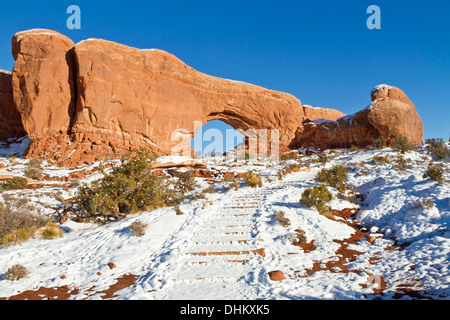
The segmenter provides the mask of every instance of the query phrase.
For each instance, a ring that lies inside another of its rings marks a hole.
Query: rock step
[[[222,255],[219,253],[237,254],[243,252],[245,253],[252,252],[259,249],[261,245],[261,241],[253,240],[245,240],[231,242],[225,241],[208,241],[210,242],[195,241],[187,250],[189,254],[202,253],[202,255]],[[211,252],[213,254],[207,254]],[[214,254],[216,252],[219,254]]]
[[[198,240],[194,243],[198,245],[202,244],[206,245],[207,244],[226,244],[233,245],[238,244],[255,242],[256,244],[256,241],[265,241],[262,239],[252,239],[254,238],[248,239],[239,239],[239,237],[236,238],[238,239],[232,240],[227,239],[215,241],[206,241]]]
[[[252,255],[250,254],[256,255],[260,255],[261,257],[265,257],[265,252],[264,248],[258,248],[260,249],[246,250],[226,251],[206,251],[192,252],[186,253],[187,255],[200,256],[219,256],[234,255],[232,256],[241,255]]]
[[[175,281],[211,280],[226,279],[235,280],[248,274],[253,269],[249,264],[249,258],[240,256],[229,256],[222,260],[204,260],[192,261],[173,273],[170,280]],[[217,274],[217,270],[221,270],[220,274]]]

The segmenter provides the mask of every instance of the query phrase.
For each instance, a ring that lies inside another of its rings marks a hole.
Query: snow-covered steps
[[[184,241],[185,246],[177,251],[182,255],[175,264],[170,264],[161,276],[161,282],[168,281],[175,281],[179,282],[204,280],[213,281],[220,281],[225,279],[234,281],[252,272],[255,264],[262,264],[265,256],[264,239],[255,231],[259,207],[270,190],[252,189],[242,193],[232,193],[227,195],[214,204],[213,209],[203,210],[192,221],[192,232],[189,240]]]

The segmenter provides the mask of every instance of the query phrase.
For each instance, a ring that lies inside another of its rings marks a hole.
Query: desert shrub
[[[195,180],[194,172],[193,170],[189,170],[189,171],[178,173],[177,178],[178,178],[175,184],[175,189],[182,193],[185,193],[194,190],[197,185],[196,181]]]
[[[357,198],[354,194],[348,195],[342,192],[338,192],[335,197],[341,200],[344,200],[354,204],[360,204],[357,199]]]
[[[42,164],[43,160],[38,158],[34,158],[29,160],[26,166],[25,173],[24,171],[25,176],[31,179],[36,180],[41,180],[43,176],[42,171]]]
[[[409,151],[412,151],[416,149],[416,146],[410,143],[407,137],[403,136],[398,136],[396,137],[395,137],[393,142],[392,145],[393,148],[403,154]]]
[[[285,212],[283,211],[279,211],[273,215],[275,219],[281,226],[286,227],[290,226],[291,222],[290,222],[289,218],[285,217]]]
[[[306,243],[307,239],[305,235],[301,233],[295,232],[297,233],[290,233],[288,236],[289,240],[291,244],[296,246],[300,246]]]
[[[240,186],[240,183],[238,179],[237,178],[233,178],[232,181],[229,182],[228,187],[230,189],[238,190]]]
[[[358,152],[362,151],[359,147],[355,145],[351,145],[350,151],[353,152]]]
[[[20,199],[5,197],[5,203],[0,205],[0,246],[8,246],[27,241],[37,230],[45,225],[47,221],[37,209],[30,204],[28,200],[24,198]]]
[[[26,277],[27,275],[28,277],[29,272],[27,268],[20,264],[16,264],[7,269],[4,275],[4,278],[11,281],[16,281]]]
[[[344,166],[340,165],[337,165],[329,169],[322,168],[317,174],[316,178],[318,182],[322,183],[326,183],[335,188],[339,189],[343,189],[347,188],[347,183],[348,177],[347,172]]]
[[[383,149],[387,147],[388,140],[382,136],[380,136],[374,140],[373,143],[373,147],[380,150],[381,149]]]
[[[372,162],[373,162],[378,165],[389,164],[390,162],[390,161],[387,155],[385,156],[376,155],[372,158]]]
[[[48,240],[53,239],[59,237],[61,237],[63,234],[62,230],[60,229],[58,225],[54,224],[54,223],[49,221],[45,227],[40,231],[41,233],[41,237]]]
[[[213,187],[208,187],[202,191],[204,192],[202,193],[207,193],[212,194],[217,192],[217,189]]]
[[[432,200],[433,199],[428,198],[424,198],[419,200],[415,203],[415,204],[411,206],[411,209],[419,209],[417,208],[429,209],[433,208],[435,205]]]
[[[394,167],[399,170],[402,171],[406,170],[407,169],[411,169],[412,167],[409,163],[409,161],[404,158],[403,155],[399,154],[398,153],[395,159],[396,164]]]
[[[280,156],[280,160],[284,161],[289,160],[294,160],[298,158],[296,157],[298,157],[296,153],[292,152],[288,153],[287,153]]]
[[[28,182],[26,178],[22,177],[13,177],[13,178],[9,180],[2,183],[1,184],[1,189],[4,190],[9,190],[26,189],[28,186]]]
[[[327,163],[330,159],[332,157],[327,156],[327,154],[323,152],[317,155],[318,157],[318,162],[322,163],[323,164]]]
[[[445,160],[450,157],[450,150],[447,146],[443,139],[439,138],[434,138],[430,139],[426,139],[426,144],[430,145],[428,147],[431,153],[432,157],[436,160]]]
[[[135,236],[140,237],[144,235],[147,227],[147,224],[146,224],[141,221],[134,221],[129,227],[129,229]]]
[[[192,194],[190,198],[193,200],[196,200],[205,199],[206,197],[204,192],[197,192],[193,194]]]
[[[254,173],[250,171],[244,174],[244,179],[247,184],[251,187],[262,186],[262,181],[259,175]]]
[[[423,176],[424,178],[428,178],[435,181],[439,183],[441,183],[444,181],[443,176],[443,166],[441,165],[434,165],[430,163],[426,171]]]
[[[321,184],[322,185],[311,187],[313,188],[307,188],[302,194],[300,202],[305,205],[309,207],[314,207],[320,212],[326,211],[326,206],[325,204],[333,199],[332,193],[327,189],[325,185]]]
[[[161,207],[175,204],[179,201],[181,196],[173,189],[167,177],[163,176],[157,176],[152,174],[152,164],[157,156],[151,156],[144,148],[137,151],[130,152],[122,157],[120,166],[116,166],[112,164],[112,172],[107,174],[101,169],[105,176],[101,182],[95,181],[89,186],[85,184],[79,188],[74,202],[80,207],[79,213],[82,218],[95,219],[105,222],[111,219],[119,220],[127,215],[142,211],[151,210]]]
[[[284,170],[278,170],[276,174],[279,180],[283,180],[282,179],[285,175],[285,174]]]

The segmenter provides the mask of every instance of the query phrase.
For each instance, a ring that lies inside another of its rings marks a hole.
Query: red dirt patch
[[[139,276],[131,274],[126,274],[119,278],[118,278],[116,283],[110,286],[107,290],[101,291],[96,292],[96,294],[100,294],[104,293],[105,295],[101,296],[102,299],[107,299],[115,297],[117,297],[116,292],[121,290],[134,284],[136,280]]]
[[[49,288],[40,287],[39,289],[34,291],[32,290],[28,290],[8,298],[0,298],[0,300],[4,299],[5,300],[42,300],[46,299],[51,300],[65,300],[69,299],[73,295],[79,294],[79,290],[77,288],[71,289],[66,285],[65,286]]]

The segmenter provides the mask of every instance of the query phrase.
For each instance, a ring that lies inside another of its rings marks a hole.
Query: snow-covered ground
[[[54,240],[33,239],[19,245],[0,249],[0,297],[9,298],[24,292],[37,292],[39,288],[63,288],[71,293],[65,298],[73,300],[88,299],[191,299],[195,300],[320,299],[449,299],[450,205],[449,163],[444,162],[444,182],[440,184],[422,176],[431,158],[423,148],[404,154],[412,168],[402,172],[394,168],[396,151],[388,148],[381,150],[337,150],[326,153],[333,158],[324,164],[316,161],[316,154],[278,163],[251,163],[228,161],[220,158],[204,159],[211,171],[245,172],[249,170],[262,173],[263,187],[251,188],[243,182],[238,190],[224,190],[227,183],[218,179],[208,184],[205,178],[197,178],[200,190],[210,186],[217,188],[217,193],[206,193],[206,199],[186,199],[180,206],[183,215],[177,215],[172,207],[132,215],[120,221],[101,225],[68,221],[61,225],[64,235]],[[336,197],[338,191],[330,188],[335,197],[329,204],[334,209],[358,208],[359,212],[351,218],[328,217],[300,203],[301,194],[306,188],[318,184],[315,180],[316,173],[323,167],[330,168],[338,163],[344,165],[349,173],[349,183],[354,192],[363,195],[360,203]],[[53,195],[58,194],[67,200],[74,197],[77,189],[57,179],[84,170],[92,170],[96,165],[70,170],[45,163],[44,172],[54,178],[36,189],[4,192],[24,196],[42,206],[50,215],[60,203]],[[27,161],[19,158],[0,158],[0,175],[22,175]],[[18,263],[26,267],[30,275],[18,281],[10,281],[1,276],[8,268]],[[289,173],[280,181],[277,174],[283,164],[298,162],[312,169]],[[128,228],[136,220],[147,224],[145,235],[137,237]],[[305,235],[308,246],[301,247],[291,244],[291,237],[300,231]],[[389,155],[391,164],[375,165],[372,160],[373,155]],[[290,226],[283,226],[275,220],[274,214],[282,210],[290,221]],[[269,272],[281,270],[286,278],[279,281],[270,280]],[[94,172],[80,180],[86,182],[99,179],[102,174]],[[120,287],[115,287],[126,275],[133,280]],[[425,198],[433,202],[428,207],[421,205]],[[161,158],[160,162],[177,161],[171,158]],[[20,141],[13,147],[18,149],[25,141]],[[114,294],[105,295],[109,288]]]

